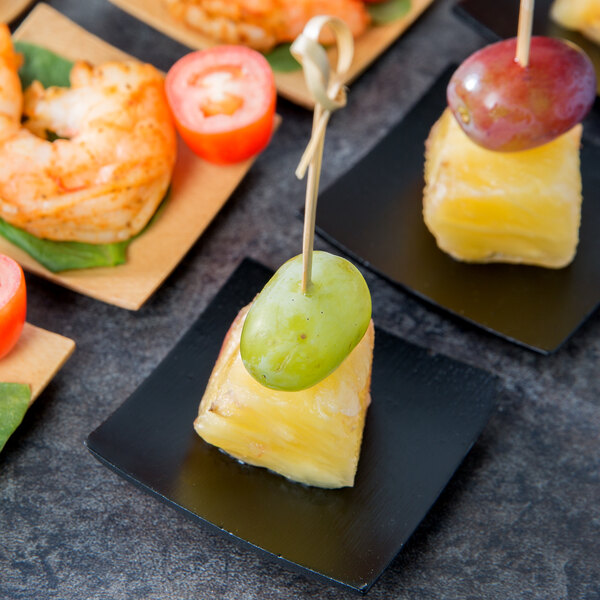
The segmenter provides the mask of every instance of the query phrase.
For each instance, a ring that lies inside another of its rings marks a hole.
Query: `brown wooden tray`
[[[421,14],[434,0],[412,0],[411,10],[403,17],[389,24],[371,27],[356,40],[354,60],[345,80],[345,84],[352,81],[363,71],[401,35]],[[155,28],[176,39],[189,47],[201,49],[215,44],[214,40],[200,34],[176,20],[171,16],[163,0],[109,0],[114,4]],[[302,70],[290,72],[275,72],[275,79],[280,95],[300,105],[310,108],[314,107],[314,102],[306,87]],[[330,55],[335,51],[331,50]]]
[[[27,270],[47,278],[59,284],[102,301],[136,311],[163,282],[206,228],[227,200],[252,165],[253,159],[229,166],[218,166],[204,161],[195,155],[180,141],[178,148],[178,156],[173,176],[170,197],[160,216],[149,229],[130,244],[127,263],[116,267],[75,270],[53,274],[8,241],[0,236],[0,252],[11,256]],[[86,31],[44,3],[37,5],[16,31],[15,38],[37,44],[72,60],[85,59],[95,63],[113,59],[122,60],[130,57]]]
[[[0,3],[0,23],[9,23],[20,15],[29,5],[33,3],[33,0],[2,0]]]
[[[26,323],[25,324],[21,337],[9,354],[0,360],[0,381],[4,382],[28,384],[31,390],[30,406],[39,395],[74,351],[75,345],[73,340]]]

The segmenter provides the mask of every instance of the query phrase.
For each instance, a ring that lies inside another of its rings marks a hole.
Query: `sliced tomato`
[[[276,100],[276,91],[273,74],[270,65],[260,53],[243,46],[217,46],[206,50],[193,52],[184,56],[171,67],[166,78],[166,93],[179,133],[188,146],[197,154],[209,161],[222,164],[234,163],[248,158],[263,150],[268,143],[272,134]]]
[[[0,254],[0,358],[4,357],[14,346],[19,338],[25,321],[26,311],[26,288],[24,275],[20,265],[8,256]]]

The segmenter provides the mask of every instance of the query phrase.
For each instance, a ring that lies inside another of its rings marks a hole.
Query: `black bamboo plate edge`
[[[452,8],[452,12],[465,23],[491,42],[497,41],[501,39],[499,35],[479,20],[473,16],[470,12],[465,9],[460,0],[457,1]]]
[[[83,444],[95,459],[138,489],[159,500],[162,504],[184,516],[197,526],[206,528],[210,531],[214,532],[235,543],[239,548],[256,552],[260,556],[295,573],[313,578],[327,584],[335,584],[338,588],[364,595],[369,591],[392,561],[386,567],[376,578],[363,587],[355,587],[349,584],[330,577],[312,569],[289,560],[282,556],[278,556],[251,542],[224,529],[175,502],[157,490],[139,481],[131,474],[106,459],[91,446],[90,438],[94,431],[88,437]],[[445,487],[444,485],[439,493],[438,498]],[[475,442],[469,447],[470,451]],[[489,412],[488,421],[492,411]]]
[[[600,308],[600,301],[587,313],[583,316],[578,325],[571,330],[569,334],[562,339],[559,344],[551,348],[545,348],[533,345],[512,337],[455,311],[439,303],[435,300],[404,283],[394,279],[348,248],[317,225],[316,230],[319,236],[353,260],[387,282],[394,287],[399,288],[415,297],[440,313],[449,315],[458,322],[463,322],[476,329],[512,344],[544,356],[550,356],[559,350],[577,333],[588,319]],[[299,215],[303,216],[303,211],[299,211]]]

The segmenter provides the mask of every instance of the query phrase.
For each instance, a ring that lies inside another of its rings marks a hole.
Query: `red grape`
[[[478,51],[465,60],[453,75],[447,89],[448,103],[458,122],[468,136],[479,145],[492,150],[503,151],[523,150],[544,144],[564,133],[583,119],[593,104],[596,94],[596,80],[594,67],[586,54],[575,46],[556,39],[545,37],[532,37],[528,67],[523,67],[516,60],[516,38],[495,43]]]

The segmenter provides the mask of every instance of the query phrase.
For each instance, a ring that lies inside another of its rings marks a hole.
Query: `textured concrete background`
[[[294,215],[305,186],[292,175],[306,141],[312,118],[309,112],[280,100],[281,130],[220,214],[155,296],[137,314],[105,305],[28,274],[30,322],[77,340],[75,354],[38,400],[0,456],[0,598],[31,600],[58,599],[217,599],[352,598],[356,595],[291,572],[194,524],[101,466],[84,448],[83,440],[126,399],[156,366],[199,315],[242,258],[248,255],[274,268],[301,249],[301,224]],[[564,348],[551,357],[538,356],[430,309],[413,297],[366,272],[372,295],[377,325],[413,342],[490,371],[500,378],[502,389],[496,410],[481,437],[414,536],[368,594],[370,599],[455,599],[600,600],[600,378],[600,315],[596,313]],[[328,131],[322,180],[325,187],[367,152],[416,101],[448,63],[460,61],[485,41],[453,16],[450,2],[436,0],[432,8],[352,86],[348,107],[333,117]],[[186,49],[122,13],[104,0],[50,0],[50,4],[102,38],[166,70]]]

